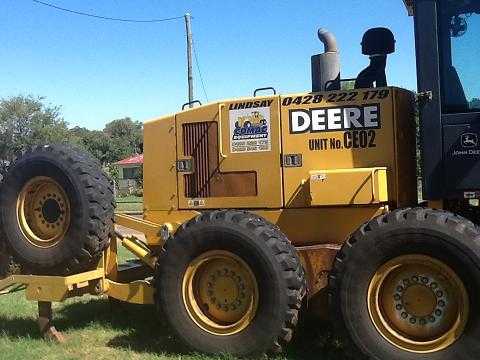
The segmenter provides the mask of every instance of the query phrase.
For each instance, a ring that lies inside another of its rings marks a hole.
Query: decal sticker
[[[478,145],[478,135],[474,133],[463,133],[461,137],[461,141],[462,147],[467,148],[477,147]]]
[[[467,199],[475,199],[477,197],[477,193],[475,192],[464,192],[464,198]]]
[[[204,207],[205,205],[205,200],[203,199],[189,199],[188,202],[188,207]]]
[[[327,180],[327,174],[325,173],[319,173],[317,174],[312,174],[310,179],[311,179],[312,182],[323,182]]]
[[[378,103],[370,105],[343,107],[335,107],[311,109],[297,109],[289,111],[289,121],[290,133],[295,134],[322,132],[344,131],[360,129],[379,129],[381,125],[380,107]]]
[[[271,150],[271,135],[270,106],[259,107],[255,107],[255,102],[250,102],[250,108],[239,108],[237,104],[231,104],[229,113],[230,125],[230,149],[231,153],[262,152]],[[258,101],[259,104],[265,103],[266,106],[269,101]]]
[[[376,132],[373,130],[356,130],[352,131],[345,131],[341,139],[333,137],[327,138],[314,138],[308,140],[308,146],[310,151],[324,151],[329,150],[352,149],[357,149],[376,148]]]
[[[469,157],[473,156],[478,157],[480,154],[479,141],[479,137],[477,133],[467,132],[461,135],[458,140],[456,145],[451,153],[453,156],[460,157]]]

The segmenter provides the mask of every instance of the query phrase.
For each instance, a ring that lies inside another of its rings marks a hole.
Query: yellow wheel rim
[[[24,185],[17,199],[17,217],[19,226],[26,239],[32,244],[38,247],[46,248],[54,246],[63,239],[69,227],[70,221],[70,202],[63,188],[55,181],[48,177],[39,176],[33,178]]]
[[[191,319],[202,329],[215,335],[233,335],[245,329],[252,321],[255,316],[258,305],[258,287],[256,279],[250,268],[241,258],[230,252],[224,251],[208,251],[191,262],[186,271],[183,280],[183,298],[186,309]]]
[[[467,292],[463,283],[456,273],[443,262],[424,255],[408,255],[395,258],[382,266],[373,277],[370,284],[368,294],[368,308],[370,316],[376,328],[387,341],[401,349],[417,353],[431,353],[445,349],[459,339],[465,328],[469,314],[469,301]]]

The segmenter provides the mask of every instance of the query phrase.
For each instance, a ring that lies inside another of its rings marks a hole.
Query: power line
[[[110,17],[93,14],[69,9],[65,8],[49,3],[37,0],[32,0],[32,1],[41,5],[49,7],[57,10],[66,12],[78,15],[111,21],[127,22],[136,23],[156,23],[176,20],[185,18],[183,16],[179,16],[167,18],[157,19],[140,19],[118,18]]]
[[[196,66],[198,71],[201,82],[202,88],[207,102],[209,101],[208,96],[206,90],[205,84],[203,78],[198,59],[197,50],[196,51],[195,41],[193,41],[193,51],[194,53]]]

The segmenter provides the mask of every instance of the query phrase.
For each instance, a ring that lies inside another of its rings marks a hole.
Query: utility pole
[[[187,70],[188,78],[188,100],[190,104],[189,107],[191,108],[194,106],[191,103],[194,99],[193,86],[193,82],[192,59],[192,52],[193,48],[192,37],[191,20],[191,16],[188,12],[185,15],[185,20],[187,39],[187,62],[188,66]]]

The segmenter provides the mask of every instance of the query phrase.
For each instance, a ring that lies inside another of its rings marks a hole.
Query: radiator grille
[[[184,155],[192,157],[194,165],[194,174],[185,175],[185,194],[187,198],[193,198],[202,197],[200,198],[210,197],[211,193],[211,188],[210,181],[212,170],[210,165],[209,152],[210,147],[217,145],[216,126],[212,126],[213,122],[200,122],[196,123],[191,123],[183,124],[183,141]],[[213,129],[216,134],[211,134]],[[216,143],[210,143],[214,141]]]

